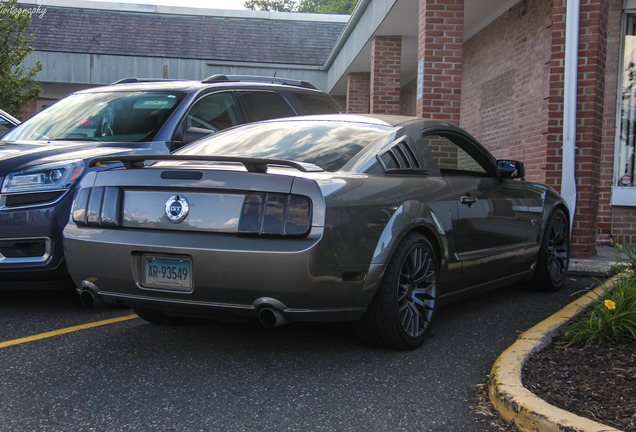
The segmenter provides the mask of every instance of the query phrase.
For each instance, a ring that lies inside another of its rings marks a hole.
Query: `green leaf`
[[[22,118],[22,109],[39,96],[41,88],[35,84],[35,76],[42,68],[41,63],[37,62],[36,66],[25,69],[21,66],[24,61],[33,50],[30,44],[34,38],[33,34],[29,33],[28,29],[31,23],[31,15],[17,4],[17,0],[10,0],[0,3],[0,108],[19,118]]]

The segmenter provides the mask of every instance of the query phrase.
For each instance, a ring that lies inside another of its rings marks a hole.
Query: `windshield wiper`
[[[83,137],[68,137],[64,138],[56,138],[51,141],[102,141],[100,140],[95,138]]]

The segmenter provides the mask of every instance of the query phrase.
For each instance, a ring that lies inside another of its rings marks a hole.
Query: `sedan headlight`
[[[2,185],[1,193],[20,193],[59,190],[68,188],[79,179],[84,171],[85,167],[82,161],[75,162],[41,165],[29,168],[22,171],[11,173],[6,176]]]

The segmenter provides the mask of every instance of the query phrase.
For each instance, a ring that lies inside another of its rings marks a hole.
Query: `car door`
[[[523,184],[517,180],[498,178],[492,157],[480,146],[467,136],[440,131],[424,137],[437,162],[442,175],[453,189],[458,207],[457,217],[452,221],[452,249],[457,260],[461,262],[462,274],[457,290],[499,279],[522,271],[523,258],[529,241],[532,221],[531,214],[526,210],[530,205],[523,188]]]

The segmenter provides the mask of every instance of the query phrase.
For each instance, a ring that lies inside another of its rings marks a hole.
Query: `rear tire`
[[[410,233],[400,243],[389,263],[381,285],[363,316],[355,325],[356,334],[363,342],[375,346],[404,350],[419,348],[429,333],[437,304],[437,285],[438,267],[434,249],[426,237],[418,233]]]
[[[539,253],[537,261],[537,265],[532,282],[532,288],[541,291],[557,291],[562,288],[566,280],[569,262],[569,252],[570,242],[569,221],[562,209],[555,209],[551,215],[546,227]]]

